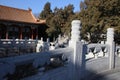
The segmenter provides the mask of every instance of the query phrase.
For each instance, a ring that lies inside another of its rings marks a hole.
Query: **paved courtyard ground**
[[[120,80],[120,71],[116,72],[115,72],[108,74],[102,76],[101,74],[98,78],[97,76],[95,79],[92,80]]]

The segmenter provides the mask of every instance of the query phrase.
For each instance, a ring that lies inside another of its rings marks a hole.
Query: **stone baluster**
[[[36,52],[40,52],[41,45],[41,41],[39,40],[38,40],[36,48]]]
[[[39,39],[36,47],[36,52],[40,52],[43,51],[44,43],[43,38],[42,36],[40,41]]]
[[[24,40],[25,48],[28,42],[27,41],[27,37],[25,37],[25,42]]]
[[[16,45],[16,41],[14,36],[12,40],[12,45],[15,46]]]
[[[47,42],[50,43],[50,39],[48,38],[47,37]]]
[[[41,41],[43,42],[43,37],[41,37]]]
[[[45,47],[47,52],[49,50],[50,44],[50,39],[48,38],[47,37],[47,41]]]
[[[107,42],[106,43],[109,47],[109,69],[113,69],[115,66],[115,49],[114,36],[114,29],[112,28],[108,28],[107,31]]]
[[[81,24],[80,20],[73,20],[71,24],[72,24],[71,39],[69,42],[69,47],[74,49],[74,51],[71,57],[71,63],[72,69],[70,68],[69,72],[70,70],[69,74],[70,72],[70,77],[72,77],[68,80],[80,80],[83,74],[84,74],[85,62],[85,55],[84,50],[85,52],[84,47],[84,46],[80,40],[80,31],[79,31],[81,27],[80,24]]]

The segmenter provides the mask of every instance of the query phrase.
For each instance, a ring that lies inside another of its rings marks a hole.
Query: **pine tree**
[[[44,19],[48,18],[48,16],[52,13],[51,6],[50,2],[47,2],[44,7],[43,11],[40,13],[40,17],[38,17]]]
[[[81,18],[83,28],[82,29],[82,33],[85,34],[85,35],[83,35],[85,39],[86,37],[86,33],[87,34],[91,35],[90,36],[90,39],[88,39],[92,42],[99,42],[97,41],[101,40],[101,36],[99,36],[103,33],[106,33],[106,29],[110,27],[113,27],[114,28],[116,33],[118,34],[116,35],[120,34],[120,0],[83,0],[85,1],[80,3],[81,11],[79,15],[80,20]]]

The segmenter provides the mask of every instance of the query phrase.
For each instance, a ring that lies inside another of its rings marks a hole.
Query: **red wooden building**
[[[14,8],[1,5],[0,6],[0,39],[13,39],[11,38],[22,39],[26,38],[29,39],[35,39],[36,37],[38,38],[42,37],[46,37],[46,35],[45,31],[47,27],[45,23],[47,21],[43,20],[40,20],[36,19],[32,13],[32,10],[31,9],[27,10],[25,10]]]

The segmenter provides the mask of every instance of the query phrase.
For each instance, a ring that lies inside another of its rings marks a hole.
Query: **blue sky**
[[[26,9],[31,8],[33,13],[36,14],[40,13],[43,9],[44,5],[46,2],[50,2],[51,4],[51,9],[54,9],[55,7],[62,8],[65,6],[67,6],[69,4],[73,4],[74,6],[74,11],[80,11],[80,6],[79,8],[80,1],[84,1],[82,0],[0,0],[0,5],[3,5],[13,7],[28,10]]]

